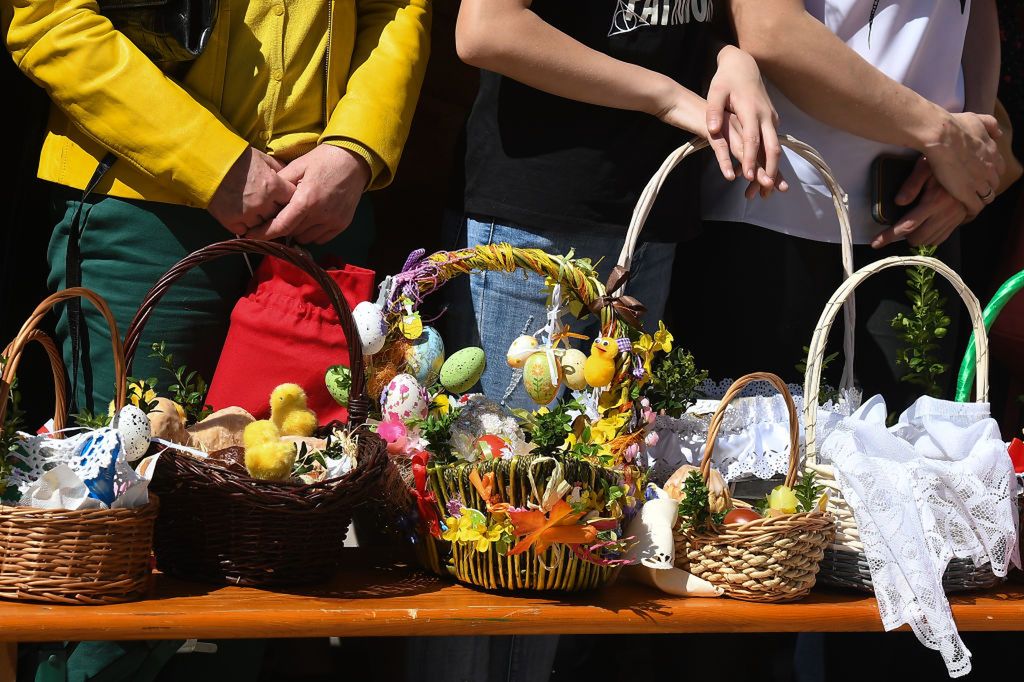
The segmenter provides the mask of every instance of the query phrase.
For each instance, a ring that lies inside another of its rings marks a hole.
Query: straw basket
[[[436,291],[453,278],[474,272],[503,272],[530,271],[560,283],[567,296],[598,312],[602,336],[623,337],[629,325],[616,310],[619,296],[609,296],[592,267],[576,259],[551,255],[537,249],[518,248],[505,243],[473,246],[452,252],[441,251],[419,260],[411,258],[406,270],[395,276],[386,312],[391,329],[384,350],[371,358],[371,371],[386,382],[391,377],[380,371],[390,348],[401,342],[397,322],[402,312],[399,300],[402,296],[417,302]],[[498,571],[498,557],[474,557],[471,562],[458,548],[430,535],[420,519],[413,534],[414,545],[418,558],[426,568],[440,575],[448,575],[445,565],[452,552],[456,553],[456,578],[485,587],[503,587],[509,589],[557,589],[565,591],[595,587],[608,581],[615,573],[610,569],[592,564],[587,570],[569,568],[583,561],[565,551],[560,568],[555,568],[554,575],[540,575],[537,571],[540,564],[535,561],[531,549],[528,555],[516,557]],[[405,486],[387,486],[394,490],[392,501],[409,516],[416,517],[416,498],[424,499],[428,491],[418,489],[410,474],[409,462],[398,460],[392,475],[402,475]],[[454,485],[453,480],[469,470],[457,465],[440,465],[431,472],[431,485]],[[643,438],[643,433],[624,435],[617,445],[622,451],[632,442]],[[595,470],[578,480],[596,480],[598,476],[610,476],[613,472]],[[526,567],[527,574],[521,573],[517,567]]]
[[[154,524],[158,507],[157,497],[151,494],[149,503],[139,509],[47,510],[15,506],[0,506],[0,597],[65,604],[98,605],[118,603],[139,599],[145,593],[149,578]],[[93,292],[83,288],[71,288],[51,295],[39,305],[4,352],[7,361],[0,382],[0,423],[6,413],[10,391],[24,349],[32,340],[40,343],[47,352],[54,378],[56,401],[54,416],[55,432],[64,428],[66,387],[61,356],[49,338],[37,329],[44,317],[56,304],[80,297],[91,301],[108,323],[112,339],[116,381],[115,404],[118,409],[124,405],[126,392],[124,356],[115,320],[104,300]]]
[[[924,266],[934,270],[950,282],[967,307],[972,322],[977,350],[977,401],[988,402],[988,342],[979,301],[952,269],[937,259],[918,256],[895,256],[877,261],[859,270],[839,287],[826,305],[818,322],[811,342],[805,383],[804,396],[810,396],[805,405],[806,445],[806,465],[816,472],[819,482],[827,488],[829,498],[828,509],[836,518],[838,523],[835,542],[827,551],[821,570],[821,582],[873,592],[870,571],[852,509],[844,499],[832,464],[818,462],[816,433],[817,402],[823,358],[830,328],[840,308],[859,284],[875,274],[892,267]],[[975,567],[971,560],[953,558],[943,577],[944,588],[948,592],[984,589],[1002,581],[986,566]]]
[[[759,519],[743,524],[715,525],[709,528],[679,530],[676,536],[676,564],[681,568],[723,589],[726,595],[741,600],[761,602],[782,602],[800,599],[811,590],[825,549],[834,537],[834,518],[830,515],[816,510]],[[699,468],[706,484],[710,475],[715,442],[728,405],[752,381],[767,381],[777,388],[785,400],[789,411],[790,441],[790,464],[784,484],[792,488],[797,479],[799,430],[795,406],[786,386],[778,376],[768,373],[752,373],[740,378],[730,387],[712,418],[707,446]]]
[[[187,579],[257,586],[300,584],[326,580],[341,567],[341,550],[354,507],[376,494],[387,460],[384,445],[376,435],[364,430],[359,436],[358,466],[344,476],[312,484],[263,481],[169,449],[162,453],[150,488],[160,494],[163,505],[157,522],[155,544],[159,570]],[[176,263],[146,294],[124,338],[129,368],[146,321],[167,290],[189,270],[227,255],[253,254],[279,258],[301,268],[326,292],[348,340],[352,385],[348,408],[350,426],[362,425],[370,403],[365,395],[362,353],[349,308],[335,282],[303,251],[277,243],[240,239],[205,246]]]

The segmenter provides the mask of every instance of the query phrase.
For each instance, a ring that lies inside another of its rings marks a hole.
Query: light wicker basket
[[[760,602],[785,602],[803,598],[812,589],[825,548],[832,542],[835,530],[832,514],[814,511],[766,517],[746,523],[714,525],[708,528],[678,529],[676,533],[676,566],[723,589],[726,595],[741,600]],[[778,376],[768,373],[751,373],[735,381],[723,398],[712,419],[707,444],[699,470],[706,483],[711,472],[714,444],[730,401],[739,395],[745,386],[754,381],[767,381],[777,388],[784,397],[789,411],[791,444],[789,469],[784,484],[792,488],[797,480],[799,430],[795,406],[786,385]]]

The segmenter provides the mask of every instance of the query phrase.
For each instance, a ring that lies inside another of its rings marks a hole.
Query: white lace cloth
[[[753,382],[728,407],[714,452],[715,466],[728,482],[752,478],[768,479],[787,473],[790,456],[788,414],[783,397],[767,382]],[[677,469],[684,464],[699,466],[704,450],[711,417],[733,380],[718,382],[707,381],[697,390],[708,398],[699,400],[680,419],[658,415],[654,427],[659,437],[657,445],[647,451],[653,481],[661,485]],[[817,424],[819,439],[831,432],[843,417],[850,416],[860,403],[859,390],[841,391],[838,398],[819,406]],[[801,419],[801,449],[803,432],[802,413],[803,408],[802,387],[790,384],[789,388]]]
[[[840,423],[822,445],[822,456],[834,465],[838,483],[855,516],[870,569],[881,618],[887,631],[908,623],[922,644],[941,653],[951,678],[971,672],[970,653],[959,636],[942,585],[942,575],[952,557],[970,558],[977,567],[989,562],[995,575],[1005,576],[1011,563],[1019,566],[1017,538],[1016,479],[996,422],[990,418],[988,404],[951,402],[922,397],[903,413],[895,427],[885,428],[886,405],[878,395]]]

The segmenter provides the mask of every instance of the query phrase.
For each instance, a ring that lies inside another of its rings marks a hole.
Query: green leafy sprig
[[[793,490],[798,502],[798,511],[805,512],[813,511],[816,507],[817,503],[821,496],[825,491],[825,487],[817,484],[816,476],[816,472],[811,469],[806,469],[803,476],[794,486]]]
[[[7,408],[2,425],[0,425],[0,491],[7,492],[6,483],[9,476],[12,463],[8,455],[14,448],[17,440],[17,432],[23,428],[24,411],[21,407],[21,397],[16,376],[10,386]],[[7,359],[0,356],[0,371],[6,365]]]
[[[683,497],[679,504],[678,511],[683,527],[697,529],[713,524],[721,524],[727,512],[711,513],[709,506],[709,491],[699,471],[695,470],[690,472],[684,482],[682,491]]]
[[[936,397],[942,393],[938,378],[949,370],[949,366],[938,359],[937,351],[940,347],[938,341],[945,337],[950,321],[945,311],[947,300],[939,292],[935,285],[936,271],[923,266],[915,266],[908,269],[906,294],[912,306],[910,316],[899,312],[891,323],[899,337],[906,345],[897,351],[896,364],[908,368],[900,380],[920,386],[926,394]],[[914,254],[922,256],[934,256],[935,246],[920,246],[913,249]]]
[[[161,341],[153,344],[150,357],[160,359],[164,370],[173,377],[173,382],[168,387],[169,397],[183,408],[188,423],[195,423],[201,421],[212,412],[212,408],[206,404],[206,397],[208,390],[208,386],[205,380],[195,371],[189,371],[185,365],[175,366],[173,354],[167,352],[165,343]]]
[[[573,417],[569,411],[582,412],[584,408],[575,400],[566,400],[556,404],[555,408],[546,412],[539,412],[527,414],[521,411],[516,411],[516,415],[523,421],[524,429],[530,442],[534,444],[536,453],[551,457],[562,450],[572,430]]]
[[[109,426],[111,422],[111,416],[106,412],[101,411],[95,413],[87,409],[83,409],[72,416],[74,423],[79,427],[93,430]]]
[[[420,430],[420,435],[428,444],[427,448],[431,454],[433,461],[437,463],[449,463],[454,460],[451,442],[451,427],[461,412],[461,408],[450,408],[446,414],[430,415],[425,419],[417,420],[412,424]]]
[[[651,380],[645,388],[645,393],[654,411],[676,418],[680,417],[696,400],[698,396],[697,387],[708,378],[707,370],[698,370],[692,354],[683,348],[677,348],[669,353],[659,358],[652,367]]]
[[[839,395],[838,389],[833,388],[821,382],[819,390],[818,401],[820,405],[838,399]],[[809,346],[803,346],[804,355],[804,359],[796,364],[795,368],[800,375],[806,375],[810,350]],[[823,375],[828,366],[839,356],[838,352],[833,352],[823,358],[821,364],[821,372]]]

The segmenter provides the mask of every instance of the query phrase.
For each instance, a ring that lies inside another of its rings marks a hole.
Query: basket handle
[[[990,330],[996,319],[1012,297],[1022,289],[1024,289],[1024,270],[1014,275],[1000,286],[993,297],[983,311],[983,317],[986,331]],[[955,400],[959,402],[966,402],[970,399],[971,387],[975,377],[975,336],[972,332],[958,375],[956,396]]]
[[[977,345],[977,402],[986,402],[988,398],[988,340],[980,304],[977,298],[955,271],[937,258],[918,256],[893,256],[872,263],[858,270],[837,289],[823,310],[811,341],[804,388],[804,414],[806,438],[806,458],[809,465],[817,464],[816,423],[822,364],[829,331],[839,308],[856,287],[870,277],[888,268],[908,266],[923,266],[932,269],[950,282],[967,307],[971,320]]]
[[[72,299],[81,298],[89,300],[106,320],[110,331],[115,371],[115,406],[117,410],[124,406],[126,399],[126,366],[124,352],[116,321],[106,302],[99,294],[82,287],[74,287],[53,293],[39,304],[23,325],[13,341],[5,348],[4,355],[8,360],[0,377],[0,424],[5,417],[10,394],[10,389],[20,363],[21,355],[28,343],[35,341],[41,343],[49,356],[56,397],[54,420],[55,430],[64,429],[66,409],[65,397],[67,388],[64,376],[64,367],[60,354],[50,338],[38,328],[48,312],[58,304]]]
[[[688,157],[709,146],[708,140],[696,137],[671,153],[652,177],[642,192],[634,210],[623,247],[617,263],[629,270],[640,234],[664,183],[672,170]],[[840,228],[842,266],[844,279],[851,275],[854,269],[852,231],[849,214],[847,196],[828,165],[817,150],[789,135],[783,135],[778,139],[783,146],[789,148],[815,168],[831,192]],[[855,302],[852,295],[844,309],[844,333],[843,344],[844,366],[840,384],[843,389],[852,389],[853,377],[855,325]]]
[[[796,483],[799,452],[799,424],[795,404],[786,384],[776,374],[765,372],[755,372],[744,376],[734,381],[722,398],[711,419],[704,454],[701,461],[700,469],[703,480],[707,483],[710,475],[714,446],[723,423],[729,403],[738,396],[748,384],[760,381],[765,381],[773,385],[781,394],[786,404],[788,415],[790,442],[790,456],[785,485],[791,487]]]
[[[176,263],[157,281],[146,295],[130,324],[125,336],[125,350],[127,366],[131,367],[143,329],[155,307],[173,284],[195,267],[233,254],[253,254],[279,258],[303,270],[323,289],[336,312],[348,343],[352,387],[348,408],[350,425],[362,424],[368,416],[370,403],[365,393],[365,383],[362,351],[358,333],[348,303],[336,283],[306,252],[280,243],[248,239],[233,239],[208,245],[193,252]]]

